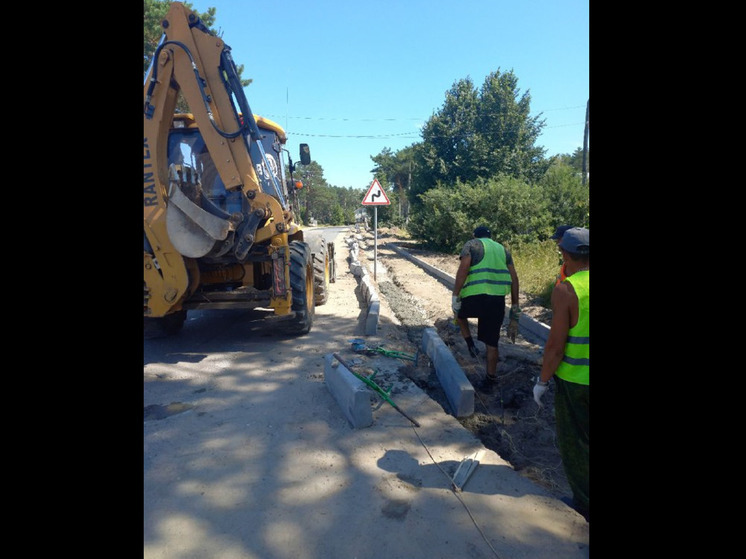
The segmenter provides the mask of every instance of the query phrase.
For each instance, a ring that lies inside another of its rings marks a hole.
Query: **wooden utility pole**
[[[586,109],[585,123],[584,134],[583,147],[582,170],[582,184],[585,185],[587,180],[587,161],[588,147],[589,125],[589,101],[588,99]]]
[[[412,165],[411,155],[410,155],[407,183],[407,195],[411,190]],[[409,224],[409,198],[407,198],[406,214],[405,223]]]

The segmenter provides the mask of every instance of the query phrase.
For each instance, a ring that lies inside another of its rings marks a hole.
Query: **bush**
[[[560,162],[553,165],[539,182],[539,186],[547,203],[547,207],[551,209],[551,226],[547,236],[551,234],[557,226],[565,224],[589,227],[589,184],[583,185],[580,175],[571,167]]]
[[[423,240],[427,247],[436,250],[454,253],[470,238],[475,227],[480,224],[488,225],[492,232],[492,238],[502,243],[529,242],[545,237],[550,225],[551,218],[547,210],[542,190],[512,177],[499,176],[488,180],[478,179],[471,183],[458,182],[451,186],[439,185],[421,195],[421,206],[411,220],[408,228],[412,235]]]
[[[551,240],[526,243],[519,242],[512,247],[507,247],[511,252],[519,281],[520,291],[525,293],[530,297],[536,297],[538,303],[546,307],[551,307],[551,295],[560,265],[560,258],[555,242]]]

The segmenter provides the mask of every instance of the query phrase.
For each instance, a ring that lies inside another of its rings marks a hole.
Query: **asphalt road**
[[[398,360],[382,355],[365,364],[381,370],[381,378],[394,384],[392,395],[397,404],[420,423],[420,428],[372,395],[374,425],[353,430],[324,382],[325,357],[335,351],[350,359],[349,340],[360,336],[365,312],[348,266],[347,232],[337,235],[337,281],[332,286],[329,303],[317,308],[313,330],[304,337],[286,337],[266,323],[259,311],[203,311],[190,314],[181,333],[176,337],[144,341],[143,548],[145,559],[362,559],[507,558],[558,559],[589,557],[589,525],[578,513],[517,473],[411,382],[397,381]],[[479,451],[482,458],[461,492],[452,491],[451,478],[462,461]],[[380,337],[394,327],[382,308]],[[371,335],[370,344],[382,341]]]

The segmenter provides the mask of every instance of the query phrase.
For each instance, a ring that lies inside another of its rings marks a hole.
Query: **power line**
[[[412,139],[421,139],[421,135],[411,132],[386,134],[366,135],[362,134],[358,135],[313,134],[301,132],[292,132],[293,135],[307,137],[341,138],[354,139],[384,139],[389,138]],[[577,123],[573,123],[550,126],[547,126],[543,129],[548,129],[572,126],[576,126],[584,124],[582,121]]]
[[[303,120],[326,121],[346,121],[369,122],[385,122],[408,121],[419,121],[426,122],[433,116],[425,117],[369,117],[361,118],[339,117],[293,116],[284,115],[266,114],[267,118],[279,118]],[[562,107],[537,111],[540,113],[555,111],[578,109],[579,108],[585,108],[585,105]]]
[[[575,126],[584,124],[584,122],[578,122],[574,123],[564,124],[549,126],[544,127],[546,128],[555,128],[571,126]]]
[[[420,135],[413,135],[413,132],[390,134],[366,135],[343,135],[321,134],[309,134],[301,132],[293,132],[294,135],[313,137],[343,138],[381,139],[396,137],[406,139],[416,139],[420,138]]]
[[[586,106],[584,105],[581,105],[577,106],[565,107],[550,109],[546,109],[538,112],[548,112],[562,110],[567,110],[574,109],[583,108]]]

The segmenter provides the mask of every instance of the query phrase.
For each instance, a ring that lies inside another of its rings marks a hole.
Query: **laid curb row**
[[[435,328],[424,328],[421,345],[421,351],[430,358],[442,387],[455,417],[468,417],[474,413],[475,390],[448,347],[439,336]],[[366,427],[373,423],[369,408],[365,406],[367,390],[364,383],[351,374],[341,374],[346,369],[341,363],[336,367],[332,366],[332,358],[328,354],[325,365],[325,375],[329,380],[329,387],[351,425],[355,428]],[[368,306],[365,334],[370,336],[376,334],[380,308],[380,300],[366,267],[360,263],[358,241],[363,239],[359,233],[347,238],[350,255],[350,270],[357,279]]]
[[[365,335],[374,335],[377,333],[378,321],[380,313],[380,300],[377,292],[372,282],[366,266],[362,265],[358,258],[359,252],[358,238],[362,239],[361,234],[355,234],[347,239],[350,252],[350,271],[357,280],[368,308],[365,325]]]
[[[475,390],[448,347],[439,336],[436,329],[431,327],[423,331],[421,351],[430,358],[455,417],[468,417],[474,413]],[[338,367],[332,367],[332,358],[327,356],[325,372],[331,378],[330,388],[351,425],[356,428],[368,426],[373,423],[369,408],[365,404],[367,391],[364,383],[351,374],[341,375],[340,371],[345,369],[341,362]],[[362,241],[362,236],[358,231],[347,239],[350,252],[350,270],[358,282],[368,307],[365,330],[365,335],[376,335],[380,308],[380,299],[368,272],[367,267],[361,264],[359,257],[360,250],[358,241]],[[529,341],[543,346],[548,336],[549,326],[522,314],[518,322],[521,334]],[[393,243],[387,242],[386,246],[421,267],[451,290],[456,279],[443,271],[421,260]],[[510,319],[506,312],[505,324]]]

